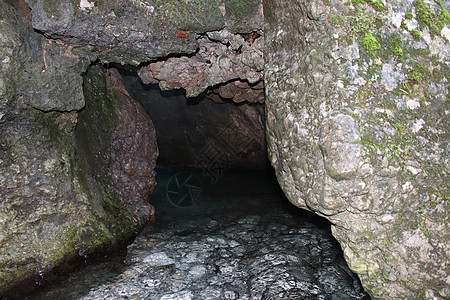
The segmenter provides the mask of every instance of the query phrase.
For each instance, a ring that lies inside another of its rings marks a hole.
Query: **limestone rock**
[[[3,75],[0,84],[0,96],[4,99],[16,93],[21,96],[21,101],[37,109],[44,111],[70,111],[80,109],[85,105],[82,90],[82,79],[81,74],[90,62],[89,57],[81,50],[49,40],[34,32],[31,26],[31,15],[25,2],[19,1],[12,6],[2,3],[2,43],[2,71]],[[0,116],[6,113],[0,111]]]
[[[80,51],[72,46],[60,43],[35,35],[35,39],[37,50],[35,61],[31,56],[22,71],[24,80],[21,84],[22,97],[25,103],[39,110],[46,111],[67,111],[80,110],[85,105],[82,87],[83,81],[81,74],[87,67],[91,61],[90,57],[84,51]]]
[[[62,1],[46,0],[29,0],[29,4],[33,14],[33,27],[54,39],[60,39],[66,43],[92,47],[92,51],[97,52],[102,61],[107,62],[111,61],[135,65],[147,60],[175,52],[193,52],[198,47],[193,34],[186,38],[181,38],[176,35],[178,29],[167,15],[169,9],[175,7],[171,5],[163,6],[149,4],[145,1],[126,1],[122,0],[110,1],[88,1],[92,7],[80,6],[77,1],[67,0]],[[186,22],[190,23],[195,18],[188,13]],[[222,17],[216,26],[221,27]],[[174,13],[173,18],[178,17]]]
[[[241,33],[250,33],[261,29],[264,21],[264,16],[262,4],[262,0],[247,0],[241,1],[233,0],[231,1],[224,1],[224,4],[222,4],[221,9],[224,15],[224,20],[227,28],[229,28],[232,32]]]
[[[183,56],[170,58],[151,63],[140,70],[139,74],[145,83],[153,83],[158,82],[162,90],[178,89],[185,88],[187,97],[193,97],[197,96],[208,88],[239,79],[247,81],[253,85],[259,83],[263,76],[264,63],[262,49],[264,38],[256,32],[251,34],[243,35],[232,34],[226,30],[217,32],[208,32],[208,38],[201,38],[198,40],[200,47],[199,51],[192,57]]]
[[[207,91],[207,97],[218,103],[222,103],[226,100],[231,100],[236,103],[248,102],[251,103],[264,103],[264,85],[263,81],[261,81],[255,85],[251,85],[244,81],[237,80],[218,86],[220,87]]]
[[[21,280],[29,278],[38,281],[53,267],[67,260],[80,256],[84,256],[101,247],[111,246],[132,236],[138,227],[138,222],[133,221],[133,215],[126,210],[115,193],[107,172],[101,172],[109,166],[102,165],[103,160],[96,160],[96,164],[92,164],[89,171],[85,169],[94,154],[79,156],[84,151],[74,130],[79,120],[77,113],[42,112],[24,104],[20,99],[11,101],[5,118],[0,125],[0,254],[0,295]],[[94,126],[90,131],[96,131]]]
[[[102,245],[112,245],[119,239],[125,239],[134,233],[135,225],[129,221],[132,216],[111,197],[91,196],[85,189],[85,183],[77,174],[74,128],[78,118],[76,113],[43,112],[50,110],[68,111],[80,108],[84,102],[82,95],[81,82],[75,75],[86,62],[82,59],[64,58],[59,45],[44,44],[44,39],[32,30],[28,5],[23,1],[1,1],[0,5],[2,34],[0,53],[3,62],[0,74],[0,82],[6,83],[0,93],[0,271],[0,294],[14,284],[34,275],[37,281],[47,271],[67,259],[86,254]],[[57,69],[59,62],[62,67],[72,66],[72,70]],[[75,80],[57,84],[57,79],[64,81],[71,78]],[[47,62],[48,76],[42,72]],[[101,210],[110,210],[110,214],[99,214]],[[65,91],[70,99],[63,97]]]
[[[156,139],[156,133],[152,121],[141,105],[129,95],[123,83],[119,72],[115,69],[108,69],[108,75],[107,87],[115,91],[120,102],[120,108],[117,125],[113,129],[111,133],[110,151],[111,155],[109,165],[111,172],[113,184],[121,200],[130,212],[146,220],[154,216],[154,209],[148,202],[149,197],[156,184],[155,178],[156,174],[154,170],[158,154],[158,149]]]
[[[449,258],[449,175],[448,137],[449,121],[447,108],[449,73],[449,43],[441,33],[448,27],[443,6],[429,1],[354,1],[349,6],[340,1],[315,1],[266,0],[264,4],[265,17],[266,65],[265,71],[268,151],[282,188],[292,203],[326,217],[333,223],[333,233],[341,244],[351,269],[359,274],[365,288],[375,299],[447,299],[450,295],[448,286]]]
[[[261,0],[230,1],[216,0],[203,0],[181,1],[175,0],[150,2],[142,0],[131,0],[97,1],[85,0],[81,1],[67,0],[28,0],[33,16],[33,27],[53,39],[59,39],[69,44],[74,44],[82,46],[90,46],[103,62],[115,62],[126,64],[137,65],[142,62],[176,53],[194,53],[198,47],[196,40],[196,33],[219,30],[225,27],[233,32],[248,33],[261,28],[263,16]]]

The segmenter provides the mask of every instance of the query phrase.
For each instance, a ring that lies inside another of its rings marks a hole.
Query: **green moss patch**
[[[430,78],[431,74],[431,71],[427,68],[423,62],[419,62],[421,63],[418,63],[407,71],[407,78],[408,82],[413,83],[419,83],[428,82]]]
[[[416,10],[416,17],[422,30],[426,25],[430,30],[432,34],[436,35],[440,35],[442,29],[446,24],[450,23],[450,16],[448,12],[445,8],[440,1],[435,1],[440,7],[441,12],[438,14],[433,13],[428,5],[422,0],[417,0],[413,3]]]
[[[413,17],[413,15],[411,11],[407,11],[405,14],[405,18],[411,20]]]
[[[364,37],[367,33],[376,32],[379,27],[383,25],[385,16],[385,12],[375,10],[368,7],[360,7],[356,6],[355,9],[349,11],[346,15],[342,15],[335,13],[330,13],[327,18],[328,22],[333,26],[342,28],[345,33],[345,38],[349,44],[353,43],[353,40],[358,37]]]
[[[401,58],[402,57],[403,57],[402,41],[400,37],[396,36],[398,37],[395,37],[389,41],[389,49],[393,55],[394,55]]]
[[[381,49],[381,46],[377,39],[369,32],[368,34],[367,32],[362,40],[362,44],[364,48],[372,57],[376,57],[377,56],[377,52]]]
[[[385,8],[382,2],[375,0],[351,0],[351,3],[354,5],[366,3],[371,6],[375,9],[379,11],[384,10]]]
[[[417,40],[421,38],[421,34],[420,31],[419,31],[415,29],[411,30],[410,32],[413,38]]]

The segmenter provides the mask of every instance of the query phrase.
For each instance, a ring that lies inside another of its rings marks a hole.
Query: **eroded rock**
[[[65,43],[86,46],[90,46],[103,62],[115,62],[134,65],[157,58],[166,56],[172,53],[194,53],[198,47],[196,39],[196,33],[219,30],[225,27],[233,32],[248,33],[260,29],[263,17],[261,0],[233,1],[201,0],[185,1],[171,0],[167,1],[123,0],[106,1],[42,0],[28,0],[33,16],[33,27],[53,39],[62,39]]]
[[[243,35],[233,34],[225,30],[206,33],[209,38],[199,38],[199,50],[194,56],[190,57],[185,56],[179,57],[174,57],[152,63],[140,70],[139,74],[144,83],[159,83],[162,90],[178,89],[185,88],[187,97],[193,97],[197,96],[208,88],[239,79],[244,80],[253,85],[257,84],[262,80],[264,64],[262,49],[264,41],[263,37],[256,32],[251,34]]]
[[[268,146],[270,157],[284,191],[292,203],[327,217],[333,223],[333,233],[341,244],[350,267],[359,275],[366,290],[376,299],[404,299],[408,298],[444,299],[450,296],[448,287],[449,247],[445,241],[449,240],[448,139],[449,117],[444,103],[448,100],[448,55],[449,43],[441,33],[449,26],[448,21],[437,21],[445,13],[441,5],[423,1],[379,1],[345,4],[340,1],[310,1],[300,3],[288,0],[277,1],[267,0],[265,6],[266,67],[265,72]]]
[[[104,154],[84,153],[75,131],[81,121],[77,113],[42,112],[24,104],[21,97],[12,97],[0,127],[0,222],[0,294],[4,295],[5,291],[24,279],[33,278],[38,282],[53,267],[75,257],[89,255],[91,252],[107,246],[111,247],[119,241],[123,241],[134,235],[138,226],[138,222],[133,221],[133,215],[127,211],[114,192],[108,172],[103,172],[109,166],[91,156]],[[12,293],[24,290],[22,288],[11,289]],[[87,169],[88,162],[97,161]],[[105,144],[106,135],[99,139]],[[91,127],[91,132],[99,128]],[[91,140],[94,144],[99,140]]]
[[[115,91],[120,102],[120,110],[118,113],[119,120],[111,133],[111,139],[109,151],[111,152],[109,167],[112,176],[113,184],[121,200],[130,212],[146,220],[154,216],[154,208],[148,203],[148,199],[156,184],[155,178],[156,174],[154,170],[159,151],[157,146],[156,133],[152,121],[141,105],[129,95],[123,83],[119,72],[115,69],[108,69],[107,87]]]
[[[236,103],[248,102],[251,103],[264,103],[264,85],[263,81],[261,81],[255,85],[251,85],[244,81],[237,80],[219,86],[218,88],[212,89],[207,91],[207,97],[218,103],[222,103],[227,100],[231,100]]]

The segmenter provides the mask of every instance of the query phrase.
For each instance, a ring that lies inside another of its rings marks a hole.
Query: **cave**
[[[66,287],[73,278],[89,281],[74,299],[96,297],[166,299],[342,299],[448,299],[449,181],[448,129],[450,24],[448,1],[202,0],[0,0],[0,297],[21,298],[27,287],[40,286],[77,261],[87,265],[61,281]],[[58,298],[73,292],[58,288],[42,291],[42,298]],[[104,268],[111,277],[99,275]]]
[[[339,245],[331,234],[329,221],[310,212],[295,207],[287,200],[279,186],[273,170],[267,158],[264,122],[264,101],[249,102],[243,101],[237,103],[230,99],[217,99],[217,94],[208,90],[193,98],[187,98],[184,90],[161,90],[157,84],[144,84],[137,72],[125,69],[109,70],[105,66],[93,65],[85,76],[85,88],[86,107],[78,113],[79,139],[102,140],[88,133],[104,122],[103,118],[113,107],[104,93],[98,93],[99,77],[102,73],[113,78],[115,88],[128,94],[138,110],[146,112],[154,126],[158,155],[156,162],[156,185],[147,200],[152,207],[150,220],[136,238],[113,250],[90,253],[86,252],[81,261],[70,263],[36,279],[37,288],[25,295],[25,299],[79,299],[100,297],[114,298],[134,288],[134,295],[151,299],[163,297],[191,297],[195,299],[238,299],[245,296],[254,299],[302,299],[310,297],[340,297],[354,299],[369,299],[356,275],[348,268]],[[153,172],[152,166],[132,163],[129,159],[142,160],[135,151],[134,156],[121,160],[130,163],[134,179],[141,180]],[[125,119],[135,128],[153,129],[140,125],[142,120],[138,112]],[[97,161],[102,159],[97,153],[99,143],[82,150],[90,151]],[[135,279],[147,282],[162,281],[164,285],[153,284],[137,285]],[[140,129],[134,135],[148,142]],[[91,111],[101,107],[102,117]],[[146,206],[129,202],[142,211]],[[130,143],[118,141],[120,147],[128,147]],[[132,189],[133,183],[125,183],[125,188]],[[79,159],[84,159],[86,153],[82,152]],[[151,247],[145,245],[160,240]],[[139,149],[146,147],[139,142]],[[150,153],[143,149],[144,156]]]

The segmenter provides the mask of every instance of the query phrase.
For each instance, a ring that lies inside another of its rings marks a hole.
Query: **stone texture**
[[[207,32],[207,38],[201,38],[198,40],[199,44],[199,51],[193,56],[172,57],[167,59],[151,63],[147,66],[140,69],[139,74],[144,83],[154,83],[158,82],[162,90],[178,89],[184,88],[188,97],[196,97],[208,88],[239,79],[247,81],[253,85],[257,84],[262,79],[264,64],[262,49],[264,42],[263,36],[255,32],[250,34],[244,35],[233,34],[226,30]]]
[[[176,36],[177,28],[166,16],[169,6],[162,7],[155,5],[151,5],[144,1],[117,1],[87,2],[94,3],[93,7],[87,8],[80,7],[77,1],[67,0],[61,1],[43,0],[28,1],[33,13],[33,27],[54,39],[60,39],[67,43],[87,46],[91,45],[92,50],[96,52],[104,62],[112,61],[137,65],[139,62],[166,55],[172,52],[194,52],[197,46],[193,35],[187,38],[180,38]],[[220,29],[222,17],[217,25]]]
[[[82,48],[76,49],[51,40],[46,39],[32,30],[29,9],[24,1],[16,1],[13,6],[3,3],[2,24],[2,73],[2,83],[0,83],[2,98],[20,95],[23,102],[37,109],[44,111],[68,111],[80,109],[85,105],[82,92],[82,79],[81,74],[90,62],[90,58]]]
[[[132,216],[123,206],[107,180],[107,173],[100,173],[101,168],[88,173],[78,155],[81,151],[74,129],[78,121],[77,113],[43,112],[42,102],[45,93],[32,93],[25,95],[22,83],[28,80],[20,70],[33,58],[28,55],[36,45],[41,45],[42,39],[28,27],[26,6],[18,7],[24,2],[15,2],[13,7],[3,0],[0,11],[6,15],[3,24],[14,24],[13,31],[3,30],[4,36],[11,40],[12,51],[7,50],[1,55],[15,55],[8,70],[17,71],[1,78],[11,80],[5,99],[0,128],[0,295],[19,281],[35,276],[38,278],[57,265],[71,258],[87,255],[103,246],[113,246],[117,241],[125,240],[134,234],[138,224],[132,220]],[[73,110],[78,108],[80,97],[73,102],[68,101],[61,110]],[[26,65],[27,70],[33,69],[33,65]],[[88,160],[90,155],[85,155],[82,160]],[[43,63],[43,58],[34,63]],[[63,90],[67,85],[59,85]],[[42,87],[37,83],[35,88]],[[70,77],[71,71],[67,71]]]
[[[49,37],[62,40],[66,43],[87,46],[98,55],[103,62],[115,62],[134,65],[173,53],[194,53],[198,47],[196,39],[196,33],[219,30],[225,27],[234,32],[249,33],[257,28],[261,28],[262,18],[261,0],[231,1],[207,0],[180,1],[176,0],[151,2],[142,0],[89,1],[61,0],[28,0],[33,13],[33,27]]]
[[[120,109],[118,112],[118,121],[116,126],[112,129],[111,136],[110,149],[111,155],[109,163],[109,168],[111,172],[114,187],[121,200],[130,212],[146,220],[154,216],[154,209],[148,202],[149,197],[156,184],[154,167],[155,168],[158,155],[158,150],[156,132],[151,119],[142,106],[134,99],[129,95],[122,81],[120,73],[115,69],[108,69],[107,88],[114,90],[119,100]]]
[[[23,69],[23,80],[21,88],[23,100],[25,103],[39,110],[46,111],[69,111],[78,110],[84,107],[84,99],[82,89],[82,78],[81,74],[91,62],[90,58],[85,49],[76,49],[72,46],[67,45],[35,35],[35,44],[31,47],[37,47],[37,49],[29,49],[29,51],[37,51],[36,56],[29,57]]]
[[[248,102],[251,103],[264,103],[264,85],[263,81],[261,81],[255,85],[251,85],[244,81],[237,80],[221,85],[218,87],[207,92],[207,97],[218,103],[222,103],[228,100],[231,100],[236,103]]]
[[[224,20],[226,28],[229,28],[231,32],[242,33],[251,33],[256,31],[261,30],[264,19],[263,6],[261,0],[246,0],[242,1],[236,0],[226,0],[221,6],[221,10],[224,15]]]
[[[292,203],[327,217],[332,223],[333,234],[341,244],[351,269],[359,275],[366,290],[376,299],[447,299],[450,295],[448,276],[449,268],[449,192],[448,119],[449,43],[444,33],[450,21],[437,3],[418,1],[355,1],[351,4],[340,1],[280,1],[266,0],[264,4],[265,15],[266,65],[265,71],[268,151],[282,188]],[[412,37],[412,29],[419,30],[421,37]],[[412,19],[407,21],[405,14],[408,10],[412,12]],[[402,26],[402,19],[409,27]]]
[[[179,168],[158,168],[158,185],[155,189],[152,201],[159,212],[158,223],[146,227],[128,248],[126,257],[117,258],[124,264],[113,268],[111,258],[97,265],[90,265],[60,282],[52,288],[33,296],[35,300],[68,298],[73,299],[187,299],[197,300],[236,299],[242,300],[283,299],[371,299],[363,290],[357,276],[348,269],[338,244],[331,235],[327,222],[311,213],[297,209],[287,201],[279,189],[272,173],[257,171],[228,172],[214,185],[204,185],[202,200],[192,207],[175,208],[167,202],[166,191],[171,178],[182,172],[189,172],[193,176],[204,179],[198,168]]]

